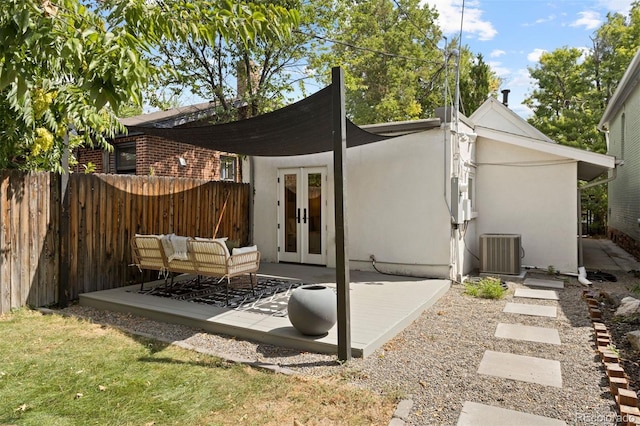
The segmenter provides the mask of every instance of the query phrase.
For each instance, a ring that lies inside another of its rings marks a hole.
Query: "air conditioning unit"
[[[521,235],[517,234],[484,234],[480,236],[480,273],[491,273],[511,275],[519,275],[521,271]]]

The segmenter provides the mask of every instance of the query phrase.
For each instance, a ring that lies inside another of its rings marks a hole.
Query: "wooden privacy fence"
[[[29,174],[13,171],[0,173],[0,314],[25,305],[42,306],[54,303],[57,299],[59,276],[59,236],[57,229],[60,219],[60,205],[59,176],[47,173]]]
[[[218,238],[224,236],[241,244],[249,244],[249,223],[250,189],[248,184],[217,182],[177,178],[90,174],[70,174],[66,194],[60,192],[61,175],[45,173],[0,172],[0,313],[25,305],[44,306],[75,299],[82,293],[119,287],[136,282],[141,278],[140,272],[131,263],[130,239],[135,234],[175,234],[188,236],[213,237],[216,229]],[[158,277],[148,270],[143,277],[147,280]]]

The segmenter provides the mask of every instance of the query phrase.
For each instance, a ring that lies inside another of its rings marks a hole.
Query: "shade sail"
[[[139,132],[215,150],[245,155],[260,156],[287,156],[309,154],[329,151],[333,151],[332,128],[332,98],[331,85],[300,101],[278,110],[255,117],[230,123],[166,128],[138,126],[127,126],[129,133]],[[386,139],[389,137],[366,132],[347,119],[347,146],[352,147]]]

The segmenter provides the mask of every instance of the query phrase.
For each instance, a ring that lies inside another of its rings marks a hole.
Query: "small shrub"
[[[464,283],[465,289],[465,293],[475,297],[490,299],[499,299],[503,297],[506,291],[499,278],[491,277],[485,277],[476,282],[470,282],[468,281]]]

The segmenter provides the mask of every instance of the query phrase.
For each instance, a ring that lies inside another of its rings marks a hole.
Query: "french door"
[[[278,261],[326,265],[326,168],[322,167],[307,168],[280,169],[278,173],[279,188],[278,193]]]

